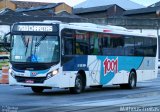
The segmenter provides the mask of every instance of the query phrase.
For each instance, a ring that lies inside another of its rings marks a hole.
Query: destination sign
[[[53,26],[49,25],[45,25],[39,26],[41,25],[17,25],[16,31],[25,31],[38,32],[52,32],[53,30]]]

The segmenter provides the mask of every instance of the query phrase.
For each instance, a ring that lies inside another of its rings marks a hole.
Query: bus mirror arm
[[[3,40],[3,45],[6,50],[8,51],[12,50],[10,48],[12,47],[10,46],[11,34],[10,36],[11,32],[8,32],[8,33],[4,35]],[[9,40],[9,41],[8,42],[8,40]]]

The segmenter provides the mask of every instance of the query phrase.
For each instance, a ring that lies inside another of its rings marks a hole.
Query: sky
[[[29,1],[42,2],[46,2],[55,3],[64,2],[69,5],[72,6],[74,6],[84,1],[87,1],[85,0],[17,0],[20,1]],[[148,6],[152,4],[160,1],[160,0],[130,0],[132,1],[139,4],[146,6]]]

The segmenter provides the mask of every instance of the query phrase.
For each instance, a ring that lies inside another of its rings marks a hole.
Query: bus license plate
[[[32,80],[27,80],[24,82],[32,84],[35,82]]]

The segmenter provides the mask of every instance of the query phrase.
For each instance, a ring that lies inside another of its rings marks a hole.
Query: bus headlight
[[[57,68],[56,70],[54,70],[52,71],[52,75],[57,75],[59,71],[58,70]]]
[[[12,73],[12,69],[9,69],[9,73]]]
[[[54,70],[51,72],[47,74],[47,79],[48,79],[58,74],[59,72],[59,70],[57,69],[55,70]]]
[[[14,79],[15,77],[15,76],[14,72],[10,69],[9,68],[9,73]]]

